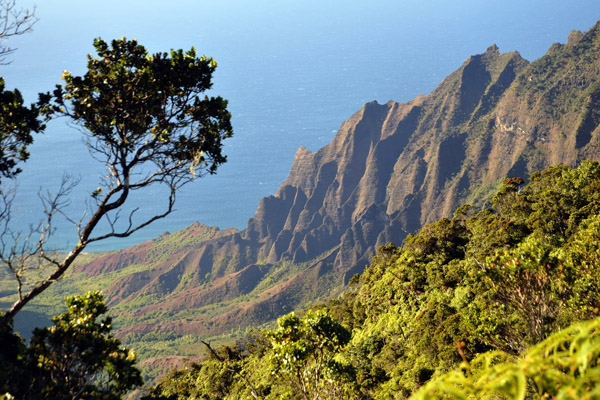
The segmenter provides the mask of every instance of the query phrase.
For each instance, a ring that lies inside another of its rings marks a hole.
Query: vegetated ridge
[[[460,203],[480,204],[497,190],[505,177],[526,176],[554,164],[576,165],[585,158],[598,159],[600,110],[600,24],[585,33],[571,32],[567,44],[554,44],[543,57],[529,64],[516,51],[502,54],[494,44],[485,53],[469,57],[459,69],[447,76],[432,93],[405,103],[367,104],[343,123],[331,143],[313,153],[302,147],[297,151],[290,173],[275,195],[263,198],[245,230],[221,230],[196,224],[185,229],[97,259],[77,270],[88,277],[111,277],[104,290],[121,335],[127,345],[189,335],[208,337],[267,322],[294,309],[305,307],[340,290],[354,274],[362,272],[377,247],[389,242],[400,243],[407,234],[430,222],[452,214]],[[146,355],[161,355],[160,349]]]
[[[480,211],[469,205],[460,206],[452,216],[426,225],[398,247],[390,244],[381,247],[364,273],[351,278],[349,289],[340,297],[279,318],[275,329],[250,332],[236,341],[211,352],[205,359],[169,373],[151,390],[146,400],[203,398],[208,399],[358,399],[590,399],[598,397],[600,376],[597,371],[600,354],[600,162],[587,160],[578,167],[555,166],[534,173],[526,187],[521,178],[508,178],[491,201],[491,206]]]

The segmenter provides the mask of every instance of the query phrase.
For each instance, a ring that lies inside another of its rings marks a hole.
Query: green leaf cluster
[[[288,393],[305,399],[322,398],[336,398],[339,392],[345,392],[343,382],[351,382],[354,378],[354,372],[351,366],[345,364],[335,359],[336,355],[342,350],[352,337],[344,327],[334,320],[323,310],[315,311],[309,310],[301,320],[293,313],[280,317],[277,329],[265,333],[272,343],[272,353],[270,357],[270,368],[271,374],[281,377],[288,383],[290,389]]]
[[[479,355],[472,361],[462,363],[460,368],[443,375],[427,384],[412,397],[416,400],[425,399],[512,399],[519,400],[527,398],[538,399],[597,399],[600,395],[600,369],[598,361],[600,360],[600,317],[596,319],[576,324],[553,334],[542,342],[533,346],[517,357],[497,351],[490,352]]]
[[[212,87],[211,78],[217,64],[213,59],[204,56],[198,57],[194,48],[188,51],[177,50],[149,55],[146,49],[135,40],[120,39],[112,41],[110,45],[99,37],[94,43],[98,57],[88,56],[88,70],[84,76],[74,76],[66,70],[63,74],[64,86],[58,85],[55,91],[41,96],[46,105],[43,110],[49,115],[62,115],[70,117],[73,122],[83,127],[92,140],[97,142],[100,146],[91,144],[92,149],[103,154],[106,146],[114,151],[123,152],[124,160],[132,165],[150,162],[164,169],[171,169],[178,163],[190,164],[190,170],[194,175],[196,168],[207,169],[211,174],[227,159],[221,152],[222,140],[232,135],[231,116],[226,109],[228,102],[220,97],[209,97],[201,94]]]
[[[58,399],[65,398],[115,400],[120,398],[131,389],[142,384],[141,373],[135,366],[136,356],[133,351],[122,347],[120,341],[112,335],[111,317],[101,317],[108,311],[99,292],[89,292],[85,295],[68,297],[66,301],[68,311],[53,318],[53,327],[36,329],[28,345],[24,344],[20,338],[8,329],[2,332],[2,347],[0,357],[0,392],[9,393],[19,399]]]
[[[45,129],[45,126],[39,117],[39,108],[37,105],[25,106],[21,93],[18,89],[11,91],[5,89],[5,83],[4,79],[0,78],[0,174],[5,177],[12,178],[22,170],[16,166],[18,162],[27,160],[29,156],[27,148],[33,141],[32,132],[39,133]]]

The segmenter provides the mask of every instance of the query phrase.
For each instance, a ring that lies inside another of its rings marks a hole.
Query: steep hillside
[[[453,216],[426,225],[417,233],[408,237],[402,246],[384,245],[361,277],[354,278],[348,291],[341,297],[279,318],[276,329],[248,334],[233,345],[215,350],[217,355],[170,374],[155,387],[149,399],[162,400],[173,398],[239,399],[251,397],[250,383],[261,399],[406,399],[422,388],[420,399],[592,399],[598,390],[600,375],[592,371],[600,362],[599,331],[600,317],[600,163],[587,160],[577,168],[558,166],[534,173],[528,186],[520,180],[508,179],[491,201],[491,207],[480,211],[468,206],[460,207]],[[435,379],[450,370],[456,370],[441,383]],[[568,326],[594,318],[593,322],[574,328]],[[225,374],[224,370],[239,371],[239,375]]]
[[[471,57],[427,96],[420,96],[407,103],[369,103],[343,123],[332,142],[315,153],[299,148],[288,176],[275,195],[263,199],[244,231],[222,231],[197,225],[99,259],[79,269],[86,276],[110,276],[110,283],[104,289],[120,329],[120,336],[139,344],[152,337],[191,335],[212,336],[250,325],[265,323],[290,310],[307,305],[338,290],[356,273],[362,271],[377,247],[388,242],[400,243],[404,237],[424,224],[452,214],[457,205],[466,201],[478,204],[495,191],[506,176],[528,176],[532,171],[556,164],[574,165],[584,158],[598,159],[600,108],[600,28],[598,24],[586,33],[572,32],[566,45],[553,45],[545,56],[530,64],[516,52],[502,54],[492,45],[485,53]],[[163,350],[157,350],[151,355],[160,355]]]

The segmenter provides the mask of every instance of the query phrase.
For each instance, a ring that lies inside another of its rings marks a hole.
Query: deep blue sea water
[[[106,242],[91,249],[98,250],[122,248],[186,226],[196,221],[222,227],[244,228],[261,198],[274,193],[287,175],[297,148],[303,145],[314,152],[329,142],[342,122],[368,101],[407,101],[420,94],[427,94],[471,55],[483,52],[494,42],[502,52],[517,50],[529,60],[541,57],[553,42],[565,42],[572,29],[587,30],[600,18],[600,0],[512,0],[496,1],[464,0],[373,0],[369,2],[350,0],[210,0],[173,0],[169,2],[149,0],[106,0],[93,2],[77,0],[37,0],[38,22],[33,33],[15,38],[9,43],[19,49],[12,57],[12,64],[0,68],[9,88],[18,87],[30,102],[35,101],[38,92],[50,90],[59,82],[63,70],[84,74],[87,54],[93,51],[92,39],[135,38],[152,52],[195,46],[199,53],[213,57],[219,63],[212,92],[229,100],[235,134],[224,146],[230,160],[215,175],[203,178],[180,191],[175,213],[130,238]],[[82,181],[73,196],[69,214],[75,218],[83,211],[82,205],[97,186],[101,167],[88,156],[79,132],[66,126],[64,121],[54,121],[31,148],[31,156],[19,178],[19,213],[14,217],[15,226],[26,227],[40,218],[41,208],[37,194],[41,187],[55,191],[64,172],[80,177]],[[160,190],[153,189],[134,200],[146,215],[160,209]],[[66,221],[57,221],[54,245],[61,248],[75,242],[74,230]],[[30,8],[35,2],[22,0],[21,5]]]

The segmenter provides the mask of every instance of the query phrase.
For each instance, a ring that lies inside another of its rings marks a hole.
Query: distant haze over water
[[[234,137],[226,141],[225,150],[229,161],[219,169],[217,175],[203,178],[180,191],[174,213],[130,238],[106,242],[90,249],[95,250],[117,249],[156,237],[165,231],[173,232],[197,221],[212,226],[244,228],[261,198],[273,194],[286,177],[297,148],[303,145],[313,152],[330,142],[341,122],[367,102],[407,101],[421,94],[427,94],[471,55],[481,53],[494,43],[504,52],[517,50],[530,61],[542,56],[553,42],[565,43],[571,29],[588,30],[600,16],[600,2],[596,0],[471,1],[374,0],[370,2],[347,0],[308,0],[264,1],[223,0],[125,1],[37,0],[38,22],[33,33],[12,39],[10,44],[19,49],[12,57],[12,64],[0,68],[9,88],[19,87],[28,102],[36,101],[38,92],[53,90],[64,69],[76,74],[85,73],[86,55],[93,52],[92,39],[135,38],[151,52],[194,48],[219,62],[211,94],[226,97],[233,116]],[[18,180],[20,209],[14,223],[25,227],[39,220],[41,205],[37,195],[40,187],[55,191],[63,174],[68,172],[82,179],[72,199],[70,214],[77,218],[96,186],[103,168],[89,157],[78,131],[59,120],[51,123],[46,133],[35,138],[31,156]],[[140,213],[152,213],[161,209],[160,190],[153,190],[133,199]],[[76,243],[74,228],[64,221],[58,221],[54,244],[60,248]],[[20,1],[22,7],[31,7],[34,2]]]

